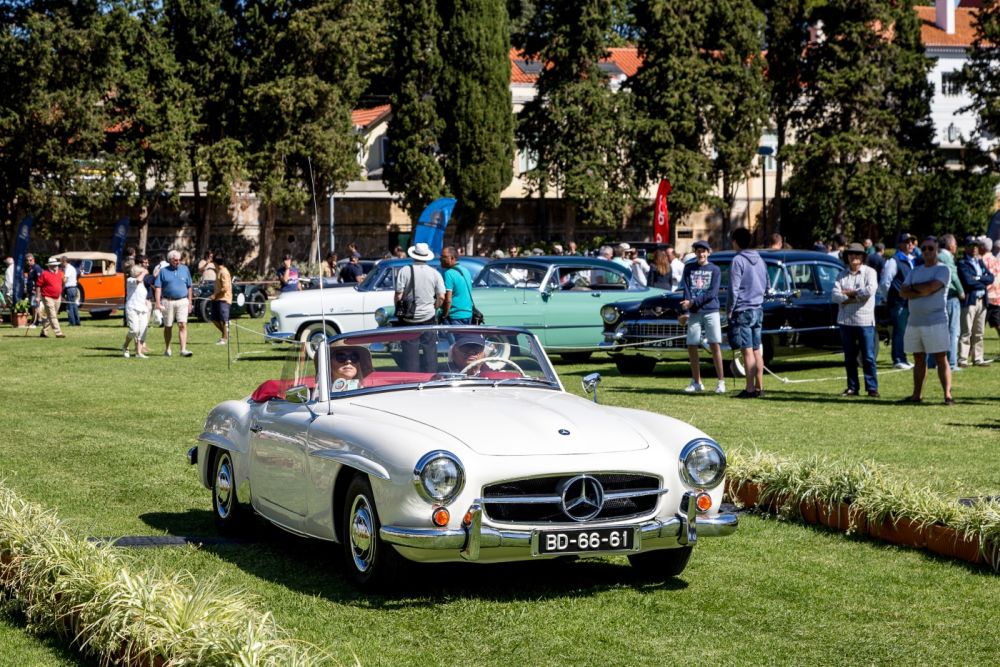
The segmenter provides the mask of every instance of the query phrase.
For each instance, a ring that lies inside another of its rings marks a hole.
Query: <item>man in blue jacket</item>
[[[750,249],[752,238],[747,228],[738,228],[732,234],[733,247],[738,251],[731,264],[728,309],[729,341],[732,349],[741,351],[746,375],[746,388],[738,394],[736,398],[759,398],[764,394],[762,385],[764,368],[761,334],[763,319],[763,297],[768,284],[767,272],[765,262],[755,250]]]
[[[958,365],[965,368],[970,362],[977,366],[982,366],[991,363],[984,358],[984,337],[987,299],[987,288],[994,282],[994,277],[986,267],[980,256],[980,248],[978,238],[969,235],[965,240],[965,255],[958,263],[958,274],[966,295],[961,307],[961,333],[959,343]]]
[[[699,350],[703,336],[708,341],[718,379],[715,393],[725,393],[726,389],[721,348],[722,343],[718,295],[721,272],[719,267],[709,261],[710,247],[709,243],[703,240],[698,240],[692,245],[697,261],[687,263],[683,268],[682,279],[683,299],[679,305],[687,316],[687,332],[686,341],[688,349],[692,378],[691,383],[685,388],[686,392],[701,392],[704,388],[701,379]]]

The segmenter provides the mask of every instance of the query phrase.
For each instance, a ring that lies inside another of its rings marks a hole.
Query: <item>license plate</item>
[[[640,539],[637,527],[603,527],[590,529],[570,530],[536,531],[533,536],[533,555],[552,554],[570,554],[615,551],[637,551]]]

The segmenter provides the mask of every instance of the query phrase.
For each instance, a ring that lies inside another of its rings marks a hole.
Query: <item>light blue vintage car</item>
[[[617,263],[598,258],[571,256],[534,256],[523,258],[507,258],[494,260],[485,266],[474,281],[473,300],[489,326],[522,326],[537,336],[549,354],[560,354],[564,360],[575,362],[585,361],[602,341],[603,322],[599,313],[603,305],[623,300],[633,300],[666,293],[660,289],[643,286],[635,281],[629,269]],[[395,310],[388,306],[375,313],[380,326],[389,326]]]

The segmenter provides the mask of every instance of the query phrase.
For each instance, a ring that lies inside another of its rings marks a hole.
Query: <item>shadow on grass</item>
[[[684,579],[652,580],[618,559],[564,559],[488,565],[465,563],[407,565],[396,593],[391,596],[360,592],[350,582],[340,545],[292,535],[257,517],[248,526],[247,536],[254,538],[252,543],[203,545],[201,549],[229,562],[247,573],[295,591],[347,604],[379,609],[430,607],[457,596],[471,599],[523,601],[551,598],[588,596],[600,591],[628,586],[641,590],[679,590],[688,587]],[[152,527],[180,535],[203,534],[206,525],[212,525],[211,511],[189,510],[181,514],[159,513],[144,514],[139,518]]]
[[[24,629],[25,634],[32,636],[35,641],[49,649],[55,656],[63,660],[68,664],[73,664],[82,667],[98,667],[102,664],[99,659],[86,657],[75,648],[69,639],[60,637],[52,633],[38,634],[31,633],[25,628],[28,624],[24,615],[12,609],[10,604],[0,609],[0,618],[12,627]],[[4,649],[0,646],[0,659],[12,657],[4,655]],[[0,664],[6,665],[11,664],[0,660]]]

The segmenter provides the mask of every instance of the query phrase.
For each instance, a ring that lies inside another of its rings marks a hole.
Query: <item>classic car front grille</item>
[[[557,476],[512,480],[487,486],[483,490],[483,504],[485,515],[494,520],[507,523],[577,523],[563,512],[561,496],[564,485],[578,475],[561,475]],[[605,501],[599,513],[591,521],[599,521],[630,518],[650,513],[655,509],[661,492],[658,478],[647,475],[627,473],[597,473],[588,475],[599,481],[604,491]]]
[[[681,348],[686,347],[686,327],[674,322],[636,322],[627,324],[624,331],[626,338],[631,342],[641,342],[642,340],[657,341],[656,347],[676,347]]]

